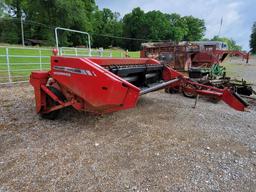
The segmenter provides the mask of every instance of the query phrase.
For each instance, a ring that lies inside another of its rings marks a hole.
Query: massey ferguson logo
[[[96,78],[96,75],[93,71],[87,70],[76,68],[67,67],[61,66],[54,66],[54,68],[53,66],[54,70],[66,72],[78,74],[89,76],[95,76]],[[55,72],[54,73],[55,75]]]

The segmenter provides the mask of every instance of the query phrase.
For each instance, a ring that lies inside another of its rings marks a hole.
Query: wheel
[[[60,112],[60,110],[56,110],[48,113],[40,113],[40,116],[45,119],[53,120],[57,118]],[[63,94],[57,89],[55,87],[49,86],[48,89],[54,93],[61,101],[65,101],[65,98]],[[46,95],[46,100],[47,106],[53,106],[58,105],[58,102],[54,101],[49,95]]]
[[[213,103],[216,104],[221,100],[220,98],[216,97],[209,97],[208,100]]]
[[[182,88],[182,92],[185,97],[191,98],[195,98],[196,96],[196,94],[195,90],[194,92],[195,88],[193,85],[189,84],[188,84],[183,87]]]
[[[179,92],[179,87],[173,87],[171,88],[165,88],[165,92],[167,93],[174,94]]]

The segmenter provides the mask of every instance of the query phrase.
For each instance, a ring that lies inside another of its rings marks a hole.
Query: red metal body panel
[[[223,50],[218,50],[214,49],[216,50],[207,50],[199,52],[193,55],[192,61],[193,65],[193,66],[197,67],[199,66],[210,67],[214,64],[218,64],[223,62],[226,58],[228,55],[235,56],[240,56],[244,59],[246,59],[247,64],[249,59],[249,54],[241,51]]]
[[[100,66],[101,65],[107,65],[111,63],[122,64],[143,63],[145,64],[150,59],[142,59],[144,60],[136,59],[100,59],[94,58],[62,57],[53,56],[51,60],[51,69],[50,73],[51,77],[57,81],[61,87],[68,90],[68,91],[82,99],[84,102],[84,109],[89,111],[98,112],[104,113],[105,112],[113,111],[130,108],[135,106],[137,102],[140,90],[140,89],[119,77]],[[158,63],[157,61],[152,63]]]
[[[214,64],[215,64],[219,63],[220,59],[219,60],[220,55],[218,55],[206,52],[200,52],[195,54],[194,55],[192,61],[193,63],[193,67],[204,67],[209,68]]]
[[[49,76],[48,72],[40,71],[35,71],[31,73],[30,80],[31,85],[34,87],[35,96],[36,100],[36,111],[38,114],[41,110],[41,109],[46,107],[45,96],[46,96],[44,92],[41,88],[42,85],[46,85],[48,80]]]

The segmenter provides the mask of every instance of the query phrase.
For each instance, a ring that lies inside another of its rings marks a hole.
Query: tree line
[[[177,14],[166,14],[159,11],[150,11],[146,13],[139,8],[132,9],[132,12],[127,14],[122,18],[119,13],[107,9],[99,10],[94,0],[9,0],[5,0],[1,5],[2,14],[0,24],[2,27],[0,28],[1,40],[6,39],[7,43],[21,43],[21,33],[20,19],[23,17],[25,36],[34,39],[44,40],[48,45],[54,45],[53,27],[58,26],[89,32],[92,35],[93,47],[103,47],[116,46],[132,50],[139,50],[140,44],[146,40],[152,41],[167,40],[177,41],[186,40],[199,40],[204,36],[205,28],[205,24],[203,20],[190,16],[182,17]],[[61,44],[75,46],[85,43],[86,38],[78,34],[64,33],[61,36]],[[125,39],[119,38],[120,37],[130,37]],[[133,40],[129,38],[134,38]]]
[[[252,32],[250,38],[250,44],[251,52],[254,54],[256,54],[256,23],[255,21],[252,28]]]
[[[204,20],[196,18],[192,16],[184,16],[174,13],[169,14],[158,11],[153,11],[145,12],[138,7],[133,9],[132,12],[127,14],[122,17],[118,12],[114,12],[106,8],[100,10],[94,0],[8,0],[4,0],[0,5],[0,42],[3,42],[16,44],[21,43],[21,18],[23,18],[25,38],[42,40],[47,45],[54,45],[54,28],[57,26],[88,32],[92,35],[92,47],[119,47],[131,50],[139,50],[141,42],[152,41],[158,41],[165,40],[177,42],[182,41],[195,41],[202,40],[206,29]],[[85,44],[87,39],[81,35],[72,33],[63,32],[61,35],[61,46],[75,46]]]

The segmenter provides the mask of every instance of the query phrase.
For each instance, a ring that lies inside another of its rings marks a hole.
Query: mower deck
[[[32,72],[30,81],[34,88],[35,92],[37,113],[47,115],[67,106],[71,106],[80,111],[87,111],[95,113],[108,113],[135,107],[140,96],[158,90],[177,86],[186,87],[188,92],[205,95],[221,99],[234,108],[238,110],[243,111],[246,106],[242,103],[228,90],[218,89],[192,82],[180,73],[168,67],[153,59],[134,59],[124,58],[120,59],[108,58],[94,58],[58,56],[51,56],[51,70],[47,72],[38,71]],[[189,89],[188,84],[192,85]],[[51,118],[55,115],[49,115]]]

